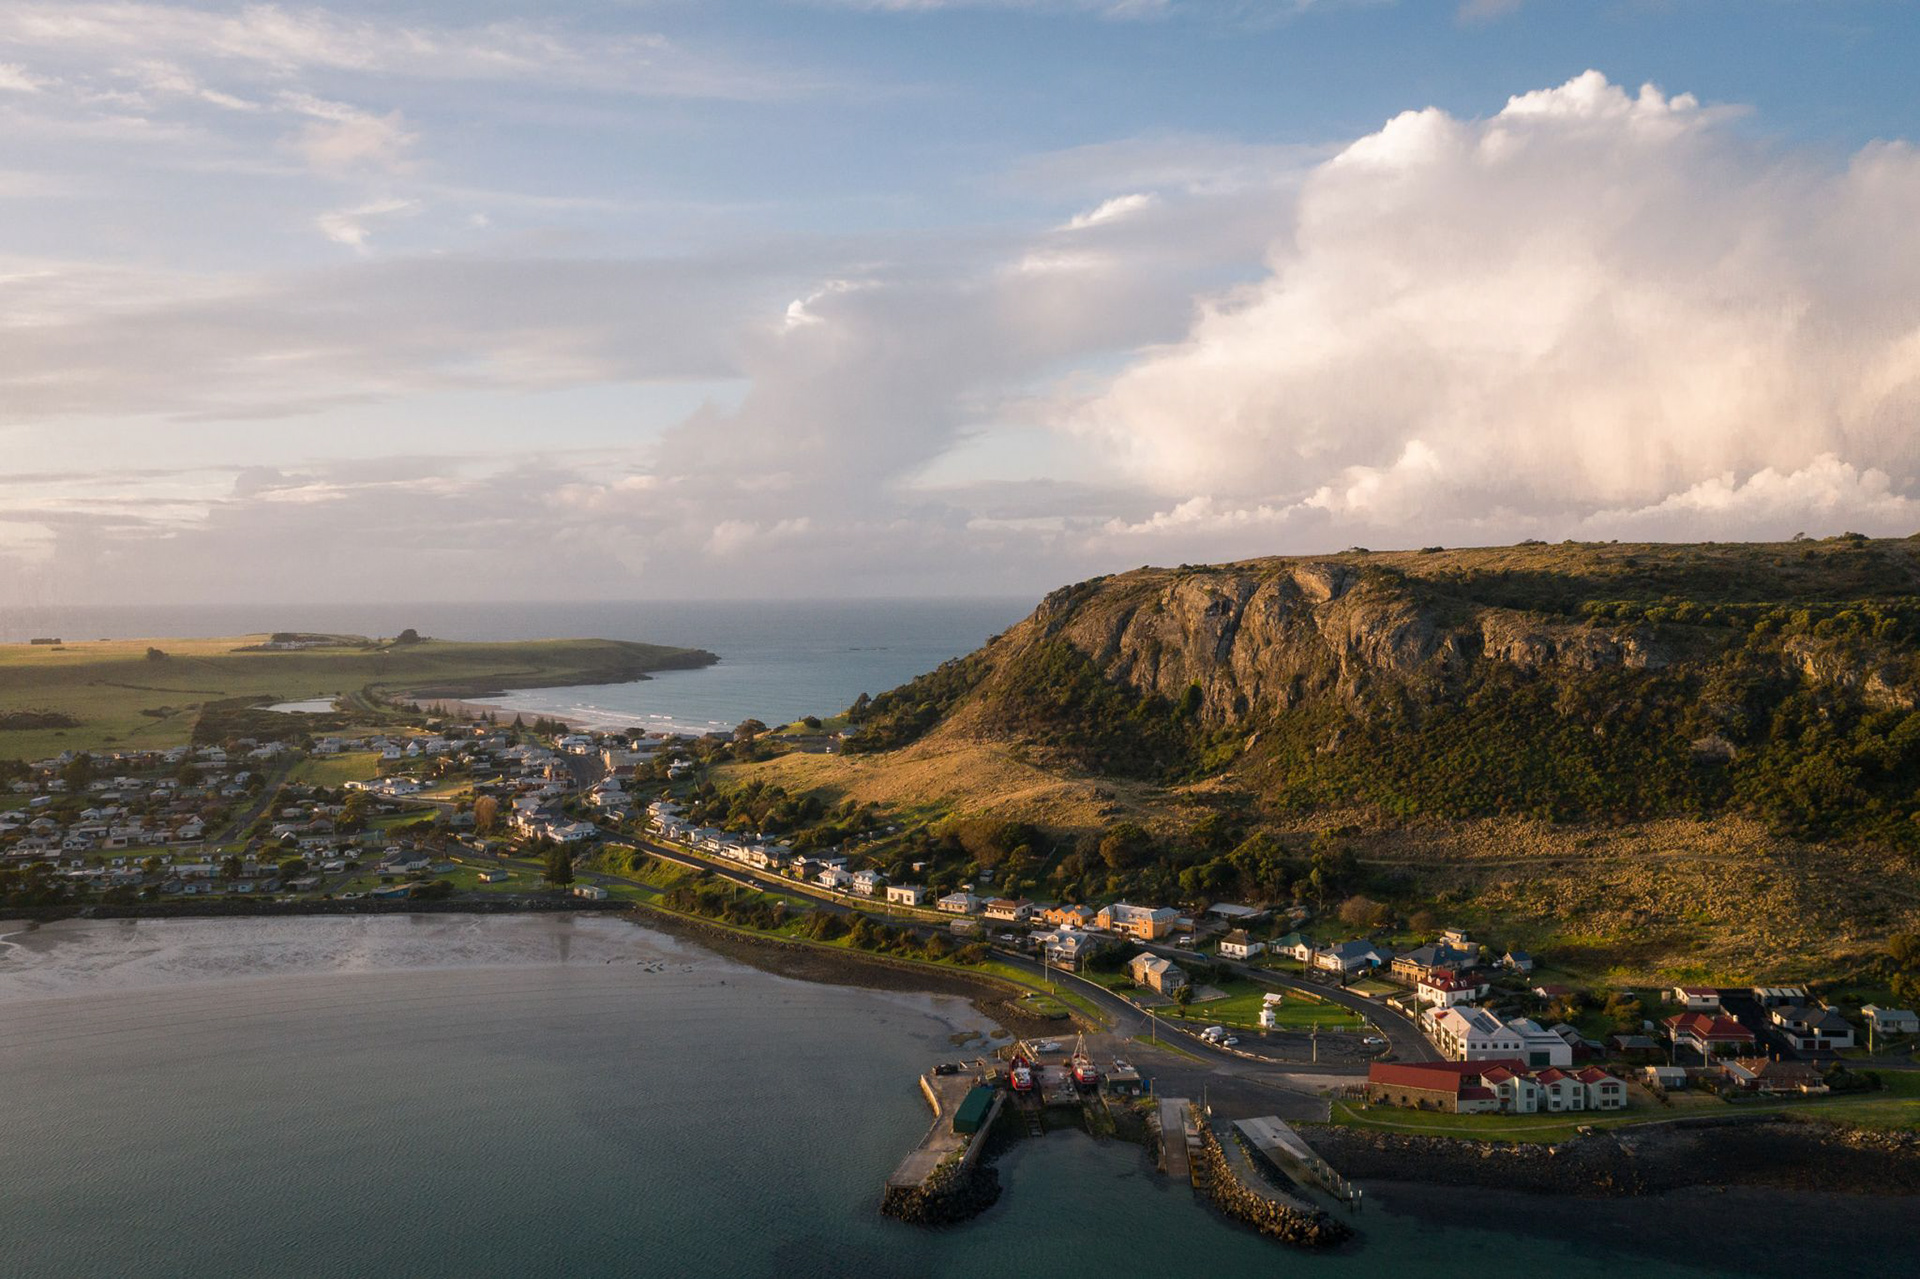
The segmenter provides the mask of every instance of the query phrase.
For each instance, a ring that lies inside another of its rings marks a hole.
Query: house
[[[1484,1072],[1499,1067],[1512,1074],[1524,1074],[1524,1066],[1516,1061],[1496,1062],[1458,1062],[1409,1064],[1373,1062],[1369,1065],[1367,1091],[1369,1101],[1412,1108],[1460,1113],[1493,1112],[1500,1109],[1501,1097],[1484,1080]]]
[[[1819,1070],[1806,1062],[1737,1057],[1721,1062],[1721,1073],[1730,1082],[1746,1090],[1768,1093],[1824,1094],[1830,1090]]]
[[[974,914],[980,907],[980,899],[970,892],[960,891],[939,898],[936,908],[945,913],[960,915]]]
[[[984,908],[985,917],[990,920],[1002,922],[1026,922],[1032,915],[1033,904],[1029,901],[999,898],[988,901]]]
[[[1540,1109],[1543,1092],[1541,1082],[1515,1062],[1510,1064],[1505,1063],[1481,1064],[1481,1083],[1493,1092],[1501,1112],[1523,1114],[1535,1113]]]
[[[885,883],[886,879],[885,873],[871,868],[855,873],[852,879],[853,890],[859,895],[873,897]]]
[[[853,877],[839,867],[828,866],[816,873],[815,882],[820,886],[835,891],[845,891],[851,884]]]
[[[1673,1002],[1680,1004],[1690,1012],[1719,1012],[1721,1008],[1721,992],[1716,988],[1693,986],[1675,986],[1671,993]]]
[[[1098,913],[1094,908],[1076,905],[1058,905],[1049,907],[1041,914],[1045,923],[1057,927],[1064,927],[1079,930],[1091,929],[1095,926]]]
[[[1796,1050],[1802,1052],[1818,1052],[1851,1048],[1855,1045],[1853,1026],[1835,1009],[1828,1007],[1785,1005],[1770,1010],[1770,1018]]]
[[[1422,1022],[1435,1046],[1451,1061],[1517,1060],[1528,1068],[1572,1065],[1572,1047],[1561,1037],[1524,1018],[1508,1022],[1483,1009],[1460,1007],[1433,1008],[1422,1014]]]
[[[1213,904],[1206,910],[1207,914],[1216,916],[1237,927],[1241,927],[1268,914],[1266,910],[1258,907],[1222,902]]]
[[[1868,1020],[1876,1035],[1901,1035],[1920,1034],[1920,1016],[1911,1010],[1885,1008],[1870,1004],[1860,1010]]]
[[[1649,1035],[1629,1033],[1616,1033],[1609,1038],[1609,1045],[1613,1052],[1622,1055],[1648,1055],[1657,1053],[1659,1049],[1657,1041]]]
[[[1105,948],[1110,942],[1099,935],[1085,931],[1063,927],[1034,935],[1048,964],[1070,971],[1078,971],[1089,957]]]
[[[1391,973],[1412,984],[1424,977],[1445,972],[1455,972],[1478,965],[1479,955],[1477,948],[1469,948],[1442,941],[1422,946],[1394,957],[1391,966]]]
[[[1424,1006],[1447,1007],[1475,1002],[1487,994],[1489,987],[1486,981],[1450,972],[1441,972],[1421,978],[1416,987],[1416,1000]]]
[[[1313,951],[1311,962],[1315,969],[1346,976],[1376,968],[1387,962],[1389,957],[1385,952],[1365,940],[1354,939]]]
[[[586,884],[575,884],[572,890],[572,896],[588,900],[605,900],[608,896],[608,890],[600,885]]]
[[[1517,1059],[1404,1064],[1375,1062],[1369,1065],[1367,1092],[1370,1101],[1416,1108],[1461,1113],[1531,1114],[1541,1111],[1576,1111],[1626,1108],[1627,1091],[1625,1082],[1595,1067],[1573,1073],[1556,1067],[1533,1071]]]
[[[1688,1049],[1698,1054],[1703,1061],[1750,1051],[1755,1043],[1754,1033],[1733,1018],[1702,1012],[1688,1012],[1667,1018],[1664,1023],[1675,1049]]]
[[[1304,963],[1310,960],[1315,947],[1297,932],[1291,932],[1268,944],[1269,953],[1283,955]]]
[[[1649,1065],[1642,1068],[1641,1074],[1642,1080],[1649,1088],[1665,1091],[1684,1089],[1688,1084],[1688,1074],[1685,1068],[1668,1065]]]
[[[1807,989],[1800,987],[1769,987],[1755,986],[1751,992],[1756,1002],[1764,1008],[1793,1004],[1803,1005],[1809,1002]]]
[[[479,883],[488,884],[504,881],[509,878],[509,873],[502,869],[483,869],[478,872],[477,876]]]
[[[1220,956],[1228,959],[1245,961],[1254,958],[1265,949],[1264,943],[1253,939],[1244,929],[1235,929],[1227,934],[1221,939],[1218,949]]]
[[[1533,958],[1527,951],[1519,949],[1513,949],[1508,951],[1502,956],[1501,965],[1510,970],[1524,974],[1530,973],[1534,970],[1535,962]]]
[[[887,886],[885,891],[887,903],[912,907],[922,906],[926,898],[927,891],[923,886],[917,885],[900,884]]]
[[[1147,953],[1143,953],[1134,957],[1129,966],[1130,975],[1135,984],[1171,997],[1189,984],[1185,972],[1169,960]]]
[[[1149,942],[1161,939],[1171,932],[1178,917],[1178,912],[1168,907],[1154,908],[1134,906],[1124,903],[1116,903],[1101,908],[1095,918],[1095,926],[1103,930],[1124,934],[1137,940]]]

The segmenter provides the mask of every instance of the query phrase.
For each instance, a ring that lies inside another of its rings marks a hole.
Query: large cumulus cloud
[[[1070,426],[1107,446],[1166,501],[1160,515],[1124,531],[1248,527],[1348,533],[1398,529],[1410,538],[1528,533],[1779,534],[1808,516],[1908,530],[1920,408],[1920,157],[1905,143],[1875,143],[1838,168],[1754,142],[1731,114],[1647,87],[1633,95],[1591,71],[1557,88],[1524,94],[1485,120],[1463,120],[1436,109],[1404,113],[1319,167],[1305,183],[1259,283],[1205,303],[1184,340],[1146,353],[1071,417]]]

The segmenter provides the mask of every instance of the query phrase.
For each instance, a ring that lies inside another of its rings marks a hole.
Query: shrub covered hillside
[[[1371,808],[1391,818],[1522,815],[1581,821],[1747,812],[1786,834],[1920,848],[1920,540],[1877,541],[1851,535],[1817,542],[1685,545],[1570,544],[1264,559],[1223,566],[1136,570],[1056,591],[1026,620],[976,653],[854,707],[851,751],[889,751],[935,733],[1019,742],[1037,758],[1095,773],[1177,782],[1233,771],[1238,785],[1276,809]]]

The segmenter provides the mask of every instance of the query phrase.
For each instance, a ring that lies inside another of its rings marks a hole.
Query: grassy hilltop
[[[616,682],[646,678],[646,672],[706,664],[715,658],[699,650],[598,639],[489,643],[446,642],[380,643],[356,637],[333,637],[329,646],[287,650],[264,650],[265,635],[211,639],[154,639],[0,645],[0,758],[38,758],[65,750],[162,748],[217,736],[234,727],[273,725],[250,708],[277,701],[343,695],[361,723],[379,718],[372,700],[397,695],[432,699],[482,696],[508,689]],[[285,723],[318,728],[322,721],[301,716]]]
[[[1496,928],[1500,937],[1634,972],[1701,966],[1763,975],[1818,956],[1868,955],[1886,932],[1920,921],[1920,541],[1844,537],[1816,542],[1684,545],[1571,544],[1278,558],[1122,573],[1054,591],[1030,617],[981,649],[853,708],[858,731],[845,756],[791,755],[741,768],[738,775],[925,815],[1023,823],[1046,833],[1025,883],[1042,895],[1325,896],[1334,887]],[[1147,833],[1135,854],[1102,856],[1105,833],[1136,824]]]

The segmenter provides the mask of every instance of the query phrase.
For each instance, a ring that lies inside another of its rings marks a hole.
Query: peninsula
[[[220,638],[88,640],[48,636],[25,644],[0,645],[0,758],[29,759],[69,752],[166,749],[192,743],[218,743],[230,737],[281,738],[313,731],[383,726],[393,718],[390,703],[486,697],[514,689],[617,683],[646,679],[654,671],[703,667],[720,659],[705,650],[606,639],[554,639],[513,642],[452,642],[405,632],[391,639],[289,632]],[[290,717],[266,710],[278,702],[337,698],[334,712]]]

